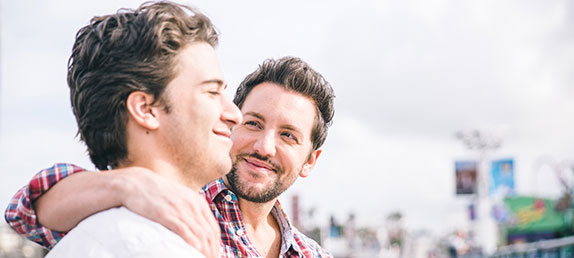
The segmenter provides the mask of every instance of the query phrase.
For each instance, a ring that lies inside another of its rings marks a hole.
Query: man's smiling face
[[[233,165],[232,171],[226,176],[232,190],[240,197],[249,201],[263,203],[274,199],[291,186],[298,176],[307,177],[321,151],[312,151],[311,131],[316,117],[315,106],[312,100],[294,91],[287,90],[274,83],[264,82],[254,87],[246,98],[242,106],[243,122],[239,125],[235,126],[232,133],[233,146],[231,150]]]

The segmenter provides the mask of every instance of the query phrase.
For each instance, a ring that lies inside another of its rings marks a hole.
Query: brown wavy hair
[[[97,168],[102,170],[117,167],[118,163],[127,158],[126,133],[126,125],[128,118],[126,103],[127,98],[133,91],[141,91],[154,95],[154,104],[162,105],[168,113],[170,104],[163,100],[162,95],[167,85],[177,74],[178,53],[191,42],[205,42],[215,47],[218,41],[218,34],[209,19],[194,8],[167,1],[147,2],[136,9],[121,9],[115,14],[93,17],[89,24],[78,31],[68,65],[68,83],[73,111],[78,125],[78,133],[87,146],[89,156]]]
[[[314,70],[305,62],[299,58],[290,56],[277,59],[267,59],[259,66],[257,70],[247,76],[240,84],[236,92],[234,103],[241,108],[250,91],[256,86],[262,83],[267,82],[274,83],[288,90],[296,92],[311,99],[314,103],[316,116],[311,134],[311,140],[313,144],[313,150],[319,149],[323,144],[326,139],[328,131],[328,127],[332,124],[332,120],[334,116],[334,102],[335,94],[330,84],[326,81],[322,75]]]

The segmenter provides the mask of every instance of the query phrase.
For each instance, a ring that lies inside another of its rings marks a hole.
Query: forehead
[[[297,92],[285,89],[275,83],[264,82],[254,87],[247,96],[242,106],[241,110],[243,114],[251,112],[255,112],[261,115],[267,124],[271,123],[278,126],[290,126],[298,128],[304,134],[310,136],[315,117],[315,106],[313,101],[309,98]]]
[[[202,81],[216,79],[223,79],[223,77],[217,56],[212,46],[204,42],[191,42],[177,56],[176,72],[181,76],[185,77],[189,84],[197,84]]]

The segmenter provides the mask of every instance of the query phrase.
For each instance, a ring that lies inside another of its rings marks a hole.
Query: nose
[[[275,137],[273,131],[274,130],[269,130],[265,131],[264,129],[258,136],[254,145],[254,150],[259,154],[265,157],[273,157],[275,154],[276,150]]]
[[[241,123],[242,121],[242,115],[240,111],[236,105],[228,98],[224,95],[222,102],[223,107],[223,111],[220,119],[226,123],[229,128],[231,128],[236,125]]]

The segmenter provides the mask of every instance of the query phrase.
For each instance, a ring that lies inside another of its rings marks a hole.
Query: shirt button
[[[232,196],[231,195],[227,195],[224,197],[227,202],[228,200],[228,202],[232,200]]]
[[[233,237],[234,241],[238,241],[239,240],[239,236],[235,235],[233,235],[232,239]]]
[[[236,232],[236,233],[238,236],[242,236],[244,233],[245,232],[241,229],[238,229]]]

